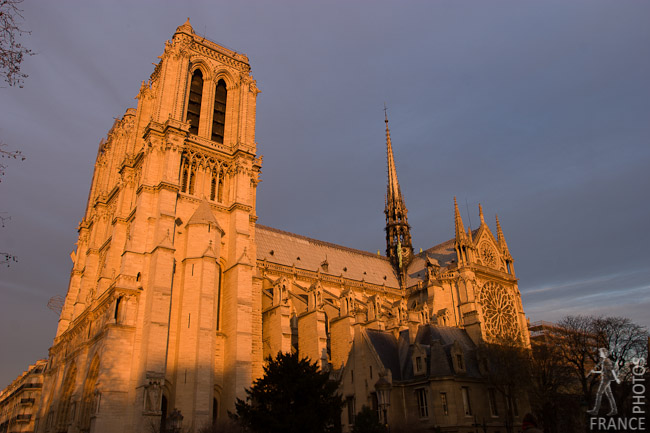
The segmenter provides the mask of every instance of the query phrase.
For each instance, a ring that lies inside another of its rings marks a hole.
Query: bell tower
[[[80,395],[101,396],[101,410],[94,415],[94,431],[146,431],[164,421],[174,407],[182,413],[185,426],[195,430],[225,416],[262,370],[261,333],[261,291],[254,288],[256,191],[262,160],[256,156],[255,117],[257,89],[247,57],[195,34],[189,20],[177,28],[148,81],[141,83],[136,110],[130,107],[100,144],[86,210],[79,227],[79,239],[68,291],[50,356],[51,365],[44,383],[50,396],[41,409],[41,419],[50,418],[50,426],[75,425],[83,430],[89,427],[68,408]],[[98,377],[91,385],[83,382],[92,361]],[[88,400],[80,413],[89,414],[94,403]]]

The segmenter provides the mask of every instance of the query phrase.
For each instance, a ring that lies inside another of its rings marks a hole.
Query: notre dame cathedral
[[[511,255],[497,218],[495,237],[480,212],[480,227],[466,230],[454,199],[455,233],[450,240],[416,254],[413,250],[405,200],[398,181],[387,118],[388,185],[386,199],[386,255],[373,254],[309,238],[257,224],[256,192],[263,160],[256,155],[255,126],[257,89],[248,58],[196,35],[188,21],[177,28],[148,81],[141,83],[136,109],[129,108],[100,143],[85,213],[78,227],[79,236],[68,291],[44,373],[42,399],[36,415],[36,432],[146,432],[165,424],[174,408],[183,415],[183,431],[195,431],[225,417],[262,371],[266,356],[293,351],[314,361],[338,379],[345,404],[341,420],[345,432],[363,405],[376,409],[383,422],[409,424],[450,431],[473,431],[479,418],[491,433],[504,429],[506,407],[518,416],[526,401],[505,401],[485,383],[476,349],[480,342],[506,337],[530,343]],[[379,392],[388,389],[391,403]]]

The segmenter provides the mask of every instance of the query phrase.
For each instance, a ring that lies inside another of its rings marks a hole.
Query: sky
[[[66,295],[79,222],[83,216],[97,148],[114,121],[137,102],[134,98],[176,28],[189,17],[196,33],[248,56],[259,88],[256,133],[259,154],[264,156],[257,205],[258,223],[371,252],[385,251],[383,200],[387,185],[383,103],[387,104],[398,176],[406,202],[416,252],[454,237],[453,198],[457,196],[465,226],[477,227],[479,202],[493,232],[497,213],[515,263],[524,308],[531,321],[556,321],[569,314],[617,315],[650,327],[650,251],[647,225],[650,220],[650,55],[650,1],[506,0],[370,1],[112,1],[25,1],[22,5],[28,35],[21,40],[37,54],[24,60],[23,69],[29,76],[22,87],[0,87],[0,141],[24,153],[25,162],[11,161],[0,184],[0,213],[10,218],[0,230],[0,251],[15,254],[19,261],[0,271],[0,386],[5,386],[37,359],[46,357],[57,327],[57,315],[47,308],[48,298]]]

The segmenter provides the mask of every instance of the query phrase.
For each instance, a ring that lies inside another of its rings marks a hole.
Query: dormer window
[[[217,84],[215,94],[211,140],[223,144],[224,140],[225,125],[227,94],[226,84],[223,79],[220,79]]]
[[[203,84],[203,77],[200,70],[196,69],[192,75],[190,87],[190,91],[187,112],[186,121],[190,123],[189,133],[192,134],[197,135],[199,126],[201,108]]]
[[[427,359],[425,350],[420,346],[417,343],[413,348],[412,361],[412,365],[415,375],[422,375],[426,374],[427,367],[426,362]]]
[[[456,360],[457,368],[459,371],[463,371],[465,369],[464,365],[463,356],[462,354],[456,354]]]

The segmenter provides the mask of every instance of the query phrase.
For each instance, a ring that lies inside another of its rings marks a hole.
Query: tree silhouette
[[[274,360],[270,356],[264,369],[264,376],[254,382],[250,389],[246,390],[247,396],[246,400],[236,399],[236,415],[231,415],[252,432],[279,433],[327,433],[340,431],[340,418],[343,402],[337,391],[338,383],[329,379],[329,373],[319,371],[317,363],[312,363],[306,358],[300,360],[297,354],[278,353]]]
[[[355,417],[354,425],[352,429],[352,433],[387,433],[386,427],[379,422],[377,412],[364,405],[359,413]]]

